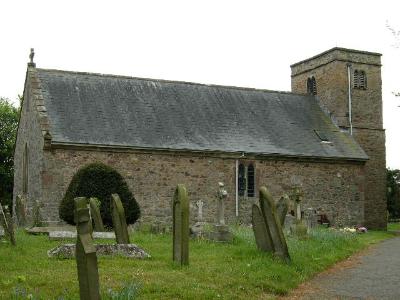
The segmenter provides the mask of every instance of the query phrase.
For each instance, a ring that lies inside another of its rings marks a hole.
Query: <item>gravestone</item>
[[[275,203],[270,193],[265,187],[261,187],[260,190],[259,197],[260,207],[253,205],[253,229],[255,236],[257,245],[261,251],[273,251],[274,254],[289,263],[290,258],[286,242],[278,215],[277,215]],[[271,248],[269,245],[269,236],[272,243]]]
[[[192,236],[197,238],[202,237],[204,237],[205,233],[205,227],[207,224],[207,223],[203,221],[203,209],[204,203],[202,200],[198,200],[196,203],[196,205],[198,209],[198,214],[196,220],[198,221],[193,225],[191,226],[190,231],[190,232]]]
[[[291,228],[295,222],[296,218],[292,215],[291,214],[287,214],[285,218],[283,229],[285,233],[289,233],[291,230]]]
[[[118,194],[112,194],[111,208],[112,212],[112,219],[116,238],[117,244],[130,244],[128,230],[126,220],[124,209],[122,203]]]
[[[77,264],[80,293],[80,299],[91,300],[100,299],[99,279],[97,262],[96,249],[91,235],[92,233],[92,225],[88,205],[88,200],[84,197],[79,197],[74,199],[75,203],[75,221],[77,228],[77,233],[78,235],[76,243],[76,260]]]
[[[233,240],[233,236],[229,229],[229,228],[225,223],[225,203],[227,196],[228,195],[223,183],[219,181],[219,188],[217,196],[217,204],[218,202],[217,211],[217,223],[213,225],[213,230],[210,234],[211,239],[218,242],[230,242]]]
[[[6,236],[14,247],[16,244],[15,235],[15,231],[13,219],[8,208],[8,206],[4,206],[4,209],[0,203],[0,223],[3,227],[5,236]]]
[[[196,203],[197,209],[198,207],[198,212],[197,221],[199,222],[203,222],[203,210],[204,202],[202,200],[198,200]]]
[[[26,224],[26,201],[24,197],[20,195],[17,195],[16,198],[16,204],[15,211],[17,216],[18,224],[19,226],[24,227]]]
[[[172,203],[173,221],[173,261],[181,265],[189,265],[189,202],[186,189],[184,185],[180,184],[179,183],[175,191]]]
[[[39,227],[43,226],[43,221],[40,210],[42,206],[40,202],[37,200],[35,200],[34,203],[32,212],[32,216],[33,222],[32,227]]]
[[[318,216],[317,211],[313,208],[307,208],[304,212],[304,216],[305,222],[309,231],[317,226],[318,222]]]
[[[100,203],[98,199],[93,197],[89,199],[90,211],[91,217],[93,221],[94,225],[94,230],[98,232],[103,232],[105,231],[104,226],[102,220],[100,211],[99,206]]]
[[[293,188],[292,193],[292,199],[294,203],[295,207],[295,220],[293,225],[291,226],[290,231],[291,233],[299,238],[303,239],[307,237],[307,227],[304,223],[304,219],[303,221],[302,216],[301,204],[303,197],[304,194],[302,188],[299,186],[297,186]]]
[[[267,227],[263,216],[259,208],[256,204],[253,204],[252,209],[252,226],[255,237],[256,244],[259,249],[265,252],[274,252],[274,249],[273,244],[269,230],[267,230]]]
[[[280,220],[281,226],[284,226],[285,218],[287,214],[289,206],[289,200],[290,202],[289,196],[285,194],[279,199],[276,205],[276,209],[279,220]]]

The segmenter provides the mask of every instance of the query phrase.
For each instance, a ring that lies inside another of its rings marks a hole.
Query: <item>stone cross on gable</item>
[[[204,204],[205,203],[201,200],[199,200],[196,203],[197,208],[198,206],[198,221],[201,222],[203,221],[203,209],[202,211]]]

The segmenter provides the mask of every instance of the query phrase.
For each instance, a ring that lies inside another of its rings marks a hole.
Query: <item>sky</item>
[[[290,91],[290,65],[336,46],[382,53],[383,109],[386,134],[387,167],[400,169],[400,98],[393,95],[393,91],[400,91],[400,36],[396,38],[387,27],[387,24],[400,31],[400,1],[396,6],[396,1],[373,1],[367,0],[337,1],[236,1],[232,0],[170,1],[104,1],[74,0],[42,1],[2,0],[0,6],[0,96],[9,98],[17,104],[17,95],[22,94],[30,47],[34,48],[36,67],[184,81]]]

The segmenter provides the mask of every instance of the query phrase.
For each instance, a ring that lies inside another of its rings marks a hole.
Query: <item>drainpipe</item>
[[[348,82],[348,104],[349,118],[350,134],[351,136],[353,132],[352,117],[352,106],[351,89],[351,64],[349,63],[347,64]]]
[[[235,202],[236,206],[235,207],[236,217],[240,216],[239,215],[239,210],[238,212],[239,207],[238,196],[238,166],[239,164],[237,159],[235,162]]]

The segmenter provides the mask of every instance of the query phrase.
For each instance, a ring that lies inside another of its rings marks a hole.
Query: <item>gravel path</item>
[[[282,299],[377,299],[393,299],[400,300],[400,237],[396,237],[385,241],[345,261],[338,264],[331,269],[319,275]]]

